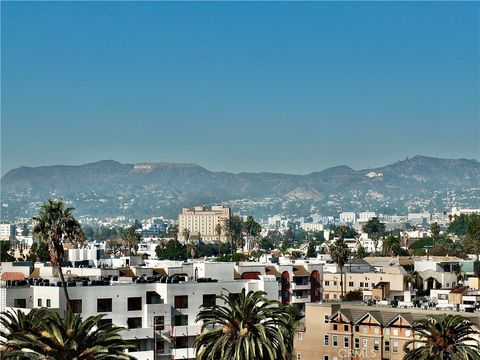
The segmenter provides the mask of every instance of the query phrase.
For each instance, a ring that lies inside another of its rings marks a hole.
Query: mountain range
[[[41,204],[50,197],[63,198],[75,207],[77,216],[102,218],[122,216],[140,219],[155,216],[176,217],[181,208],[202,204],[223,203],[232,206],[233,210],[261,217],[281,213],[297,216],[305,216],[313,212],[334,215],[341,211],[375,211],[388,214],[427,210],[432,211],[448,211],[452,206],[469,207],[480,207],[480,164],[477,160],[461,159],[443,159],[421,156],[415,157],[374,169],[355,170],[347,166],[342,165],[305,175],[297,175],[278,173],[245,173],[213,172],[195,164],[157,163],[123,164],[111,159],[77,166],[63,166],[21,167],[8,172],[1,179],[2,221],[33,216]]]

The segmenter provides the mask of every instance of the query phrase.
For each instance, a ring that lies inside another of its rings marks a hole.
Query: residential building
[[[410,309],[406,310],[397,308],[364,306],[353,303],[340,303],[306,304],[305,329],[297,333],[294,344],[297,360],[338,360],[345,359],[402,360],[405,354],[404,347],[405,343],[414,338],[413,325],[416,320],[425,319],[428,315],[435,314],[435,310]],[[468,318],[475,323],[480,324],[480,314],[462,313],[454,312]]]
[[[360,212],[357,221],[363,223],[363,222],[367,222],[373,218],[376,217],[376,213],[374,212]]]
[[[340,223],[350,224],[354,224],[356,221],[356,213],[354,212],[341,212],[339,216]]]
[[[0,224],[0,240],[11,240],[15,238],[16,236],[16,225],[14,224]]]

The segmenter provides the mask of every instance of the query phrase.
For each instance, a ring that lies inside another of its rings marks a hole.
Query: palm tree
[[[339,266],[340,270],[341,277],[340,281],[341,293],[341,297],[342,299],[344,294],[343,279],[343,269],[345,264],[348,260],[350,253],[347,245],[342,238],[338,238],[333,244],[329,246],[329,250],[332,260]]]
[[[63,200],[54,200],[50,199],[43,204],[38,215],[33,218],[34,224],[33,234],[38,237],[48,245],[52,265],[56,266],[60,277],[68,309],[70,306],[70,300],[61,264],[64,254],[63,243],[64,239],[73,242],[85,236],[79,223],[74,217],[72,213],[75,208],[65,208]]]
[[[479,327],[467,319],[458,315],[433,315],[425,319],[417,321],[413,326],[415,338],[406,342],[404,348],[406,354],[403,360],[434,360],[438,359],[447,360],[480,359],[480,349],[478,341],[473,337],[480,335]]]
[[[197,350],[197,360],[227,359],[232,360],[266,360],[289,359],[288,349],[293,349],[293,330],[289,324],[290,315],[284,310],[281,304],[277,301],[267,299],[265,292],[260,291],[254,292],[250,290],[247,294],[244,288],[241,293],[237,294],[232,293],[217,295],[217,299],[222,301],[222,305],[203,305],[195,321],[202,321],[202,333],[195,339],[194,344]]]
[[[401,248],[400,238],[399,237],[395,237],[393,234],[389,234],[383,242],[383,246],[382,249],[385,256],[392,256],[397,255]]]
[[[190,234],[190,230],[186,228],[185,227],[182,231],[182,235],[184,239],[184,243],[186,251],[186,258],[188,259],[190,255],[192,252],[192,247],[189,243]]]
[[[131,256],[132,250],[133,249],[134,250],[134,254],[136,255],[138,250],[138,244],[140,240],[140,236],[137,232],[135,227],[131,226],[121,233],[121,238],[124,244],[124,246],[127,250],[127,254]]]
[[[222,255],[221,254],[221,242],[222,226],[220,222],[218,223],[217,223],[215,227],[215,231],[218,237],[218,256]]]
[[[423,286],[423,280],[419,272],[415,271],[410,271],[404,276],[404,280],[407,285],[413,287],[413,289],[417,290],[422,288]]]
[[[369,220],[363,225],[362,230],[369,235],[373,242],[374,246],[374,252],[376,255],[379,240],[383,235],[385,231],[385,224],[380,222],[380,220],[376,217],[374,217]]]
[[[63,319],[56,313],[40,309],[33,309],[26,316],[19,311],[15,313],[1,313],[0,322],[5,328],[0,334],[4,339],[0,343],[6,349],[2,355],[6,359],[19,359],[69,360],[120,359],[134,359],[124,351],[133,348],[132,344],[121,338],[120,333],[125,328],[105,324],[101,325],[100,321],[104,315],[91,316],[84,320],[78,315],[68,311]]]

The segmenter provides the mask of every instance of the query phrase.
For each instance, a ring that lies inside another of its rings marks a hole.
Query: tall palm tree
[[[67,208],[62,200],[54,200],[50,199],[43,204],[38,215],[33,217],[34,225],[33,234],[38,237],[48,245],[52,265],[57,268],[61,281],[68,309],[70,306],[70,300],[61,264],[64,255],[63,240],[74,242],[84,237],[84,233],[78,221],[74,218],[73,214],[74,208],[71,207]]]
[[[385,239],[383,242],[382,251],[383,249],[383,254],[386,256],[392,256],[397,255],[401,248],[401,242],[399,237],[395,237],[393,234],[389,234]]]
[[[340,282],[341,292],[341,299],[344,295],[343,276],[343,269],[345,264],[348,260],[350,254],[350,250],[349,250],[347,245],[343,239],[339,237],[334,243],[329,246],[329,252],[332,259],[339,267],[341,276]]]
[[[138,248],[138,244],[140,240],[141,236],[137,232],[135,227],[131,226],[122,232],[121,237],[121,241],[122,239],[123,243],[128,255],[131,255],[133,249],[135,255],[137,254]]]
[[[447,360],[480,359],[480,349],[478,340],[473,337],[480,335],[479,327],[467,319],[458,315],[433,315],[425,319],[417,321],[413,326],[415,338],[406,342],[404,348],[406,354],[403,360],[434,360],[438,359]]]
[[[218,239],[218,256],[222,255],[221,254],[221,239],[222,229],[222,225],[219,221],[219,223],[217,223],[215,227],[215,231],[217,235]]]
[[[120,359],[134,359],[124,351],[133,348],[132,344],[121,338],[120,333],[125,328],[105,324],[101,325],[100,321],[104,315],[91,316],[84,320],[78,315],[68,311],[63,319],[56,313],[40,309],[32,309],[29,314],[24,315],[19,311],[15,313],[1,313],[0,322],[5,328],[0,334],[4,339],[0,343],[5,349],[2,355],[2,359],[20,359],[65,360],[86,360],[103,359],[107,360]]]
[[[254,292],[250,290],[247,294],[244,288],[241,293],[237,294],[232,293],[217,295],[217,299],[221,301],[223,305],[203,305],[195,321],[202,321],[202,333],[195,339],[194,344],[197,350],[197,360],[227,359],[232,360],[273,360],[290,359],[287,349],[293,349],[293,330],[289,324],[290,315],[286,312],[278,301],[268,300],[265,292],[260,291]]]
[[[413,289],[418,290],[422,288],[423,286],[423,280],[419,272],[415,271],[409,271],[404,277],[405,284],[410,287],[410,285]]]

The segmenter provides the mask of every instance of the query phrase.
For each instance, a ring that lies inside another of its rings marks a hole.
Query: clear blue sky
[[[211,170],[307,173],[342,163],[357,168],[374,167],[418,154],[448,158],[479,158],[480,117],[479,94],[479,2],[367,3],[270,3],[52,2],[48,3],[2,2],[1,9],[1,164],[2,173],[22,165],[78,164],[106,159],[132,163],[143,161],[195,162]]]

